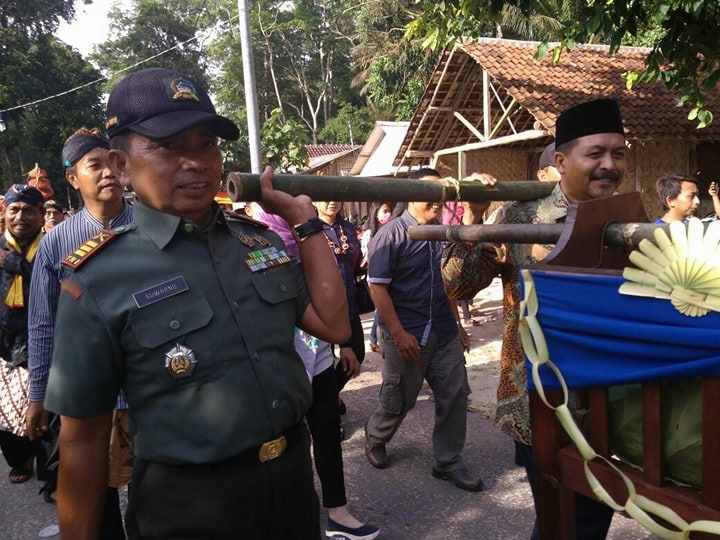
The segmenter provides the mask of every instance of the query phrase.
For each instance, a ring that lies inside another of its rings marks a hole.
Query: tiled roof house
[[[307,166],[303,173],[309,174],[339,176],[343,176],[347,175],[355,160],[360,147],[359,145],[332,144],[320,144],[318,145],[306,145],[309,161]]]
[[[415,113],[394,162],[395,166],[415,166],[430,163],[444,174],[461,177],[473,171],[487,171],[502,180],[534,179],[540,152],[553,138],[556,118],[563,110],[575,104],[601,97],[614,97],[620,102],[629,147],[627,172],[623,190],[641,190],[648,215],[653,216],[659,212],[654,193],[654,182],[660,175],[675,171],[698,175],[702,194],[706,194],[709,182],[720,177],[720,102],[717,93],[707,102],[716,120],[707,127],[697,130],[696,123],[687,119],[690,106],[678,107],[679,94],[668,91],[664,84],[637,84],[629,91],[622,74],[631,70],[642,70],[649,49],[624,47],[611,57],[608,46],[580,45],[563,53],[557,65],[549,57],[541,60],[534,59],[539,43],[496,39],[481,39],[459,43],[443,52]]]

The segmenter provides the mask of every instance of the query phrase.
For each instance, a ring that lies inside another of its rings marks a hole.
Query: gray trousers
[[[462,346],[458,337],[439,347],[436,333],[431,332],[426,345],[420,348],[420,359],[416,363],[402,358],[396,349],[392,336],[383,329],[379,328],[384,359],[379,404],[368,420],[366,434],[370,444],[386,444],[395,434],[409,411],[414,407],[424,379],[428,382],[434,394],[435,416],[433,435],[433,446],[437,470],[445,472],[462,468],[462,451],[465,443],[466,431],[467,397],[470,392]]]

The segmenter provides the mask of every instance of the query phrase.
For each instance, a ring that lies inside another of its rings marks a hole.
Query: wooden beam
[[[461,53],[458,53],[456,48],[452,48],[454,49],[448,53],[441,73],[437,80],[435,87],[429,101],[430,104],[434,103],[437,97],[437,94],[442,83],[447,73],[447,71],[455,55]],[[427,108],[423,113],[411,138],[407,145],[408,149],[412,147],[423,128],[423,126],[427,118],[429,112],[429,108]],[[398,171],[403,165],[408,157],[405,153],[401,158],[400,162],[398,165]]]
[[[497,133],[502,126],[505,121],[513,110],[516,103],[514,96],[506,109],[502,102],[498,100],[500,104],[504,111],[502,116],[498,120],[490,135],[491,140]],[[508,124],[509,124],[514,134],[518,134],[515,128],[510,120],[508,120]]]
[[[506,118],[515,102],[515,98],[511,96],[512,100],[508,110],[505,109],[503,102],[494,86],[491,86],[496,99],[505,113],[500,120],[496,126],[496,129],[500,126],[502,121]],[[510,127],[514,134],[516,134],[517,130],[511,121],[507,121]],[[496,130],[493,130],[493,134],[496,131]]]
[[[423,157],[432,158],[434,155],[434,151],[430,150],[407,150],[404,155],[408,158],[425,158]]]
[[[483,69],[483,126],[484,140],[490,139],[490,123],[491,111],[489,91],[490,81],[487,70]]]
[[[552,135],[544,130],[529,130],[516,134],[489,140],[483,142],[471,143],[455,147],[439,150],[435,152],[435,156],[454,154],[463,151],[467,151],[478,150],[513,143],[545,138]]]
[[[457,171],[456,178],[462,179],[466,177],[466,172],[467,168],[466,163],[466,152],[459,152],[457,156]]]
[[[474,125],[459,112],[455,111],[453,114],[455,118],[456,118],[469,130],[481,141],[485,141],[486,140],[482,133],[480,133]]]

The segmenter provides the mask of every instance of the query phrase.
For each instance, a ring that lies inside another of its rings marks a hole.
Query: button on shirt
[[[406,209],[402,215],[380,228],[369,244],[369,262],[368,283],[386,284],[398,317],[405,330],[413,335],[421,346],[425,346],[431,330],[437,334],[440,345],[447,343],[458,335],[456,320],[450,309],[449,301],[444,289],[440,269],[442,243],[431,241],[411,241],[408,236],[408,227],[419,224]],[[381,320],[380,325],[388,329]]]
[[[74,271],[66,269],[67,288],[73,292],[60,295],[51,372],[45,404],[48,411],[84,418],[111,410],[118,389],[124,387],[129,403],[136,455],[145,460],[175,464],[212,462],[227,459],[276,437],[302,420],[311,404],[311,388],[303,365],[294,348],[294,328],[309,304],[309,294],[299,265],[293,261],[251,270],[246,261],[257,260],[268,247],[259,242],[247,247],[239,238],[261,235],[280,251],[285,248],[275,234],[250,224],[228,220],[218,211],[213,225],[204,231],[181,218],[150,209],[138,202],[134,207],[134,222]],[[191,365],[186,356],[177,362],[181,369],[188,367],[189,375],[178,377],[172,362],[173,354],[190,349],[196,362]]]

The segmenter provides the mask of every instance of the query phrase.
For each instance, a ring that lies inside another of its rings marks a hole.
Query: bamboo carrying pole
[[[557,182],[521,181],[498,182],[491,187],[475,182],[453,182],[449,180],[419,180],[392,178],[297,175],[277,174],[273,182],[274,188],[294,195],[305,194],[317,201],[359,202],[440,201],[527,201],[549,196]],[[470,225],[456,226],[428,225],[411,227],[408,234],[412,240],[462,241],[483,242],[534,243],[554,244],[558,242],[565,228],[563,224],[503,225]],[[635,248],[643,238],[653,239],[653,230],[664,225],[644,223],[608,224],[603,240],[607,246],[623,246]],[[227,193],[232,201],[260,201],[260,174],[230,173],[227,179]]]
[[[413,240],[418,240],[489,242],[557,244],[566,225],[560,224],[507,224],[505,225],[471,225],[455,226],[433,225],[414,226],[409,228],[409,237]],[[636,248],[642,239],[653,240],[653,231],[659,227],[664,228],[669,233],[669,226],[665,224],[639,223],[612,223],[607,225],[604,235],[604,244],[610,246],[621,246]]]
[[[374,202],[425,201],[429,202],[462,200],[467,201],[506,201],[515,200],[524,201],[537,199],[549,195],[556,184],[555,182],[523,181],[497,182],[495,186],[489,187],[476,182],[462,182],[458,184],[445,180],[419,180],[392,178],[333,176],[289,175],[277,174],[273,182],[274,188],[292,195],[307,194],[312,200],[323,201],[354,202]],[[260,174],[230,173],[227,179],[227,193],[232,201],[260,201]]]

